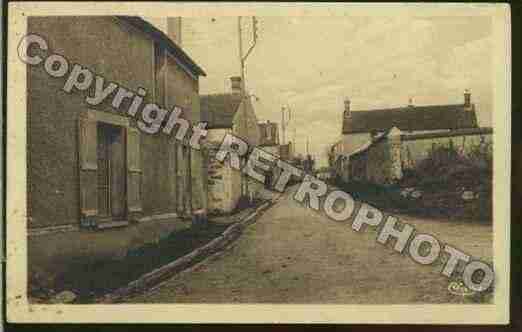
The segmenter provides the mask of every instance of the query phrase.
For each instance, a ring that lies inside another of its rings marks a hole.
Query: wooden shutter
[[[97,125],[96,121],[85,114],[79,117],[79,140],[78,138],[80,189],[80,199],[81,225],[86,227],[95,226],[96,222],[95,218],[98,214],[97,171]]]
[[[130,218],[131,213],[142,212],[141,191],[142,169],[141,168],[140,133],[138,129],[130,127],[126,129],[127,135],[127,205],[129,217]]]

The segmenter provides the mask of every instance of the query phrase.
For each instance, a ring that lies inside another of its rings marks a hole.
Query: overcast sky
[[[259,17],[259,42],[247,61],[247,89],[260,98],[254,104],[259,120],[281,121],[281,104],[288,104],[294,112],[292,127],[296,129],[297,152],[305,152],[306,138],[310,137],[310,152],[320,158],[323,165],[326,160],[324,152],[327,147],[340,138],[343,98],[350,97],[353,110],[367,110],[406,105],[410,97],[416,105],[463,103],[463,91],[470,88],[473,102],[477,105],[479,125],[490,126],[492,98],[491,19],[487,17],[449,17],[427,18],[380,17]],[[237,18],[233,17],[183,18],[182,46],[209,75],[200,81],[201,94],[220,93],[230,89],[229,76],[239,75]],[[251,36],[251,18],[244,18],[244,44],[248,47]],[[293,128],[287,138],[293,140]]]

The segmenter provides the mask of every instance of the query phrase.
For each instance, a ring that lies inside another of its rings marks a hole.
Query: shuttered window
[[[80,115],[78,128],[79,137],[78,141],[80,180],[80,201],[81,223],[86,226],[90,226],[94,222],[93,218],[98,214],[97,187],[97,122],[86,114],[81,116]]]
[[[140,133],[137,128],[128,127],[127,130],[127,204],[129,213],[142,211],[141,196],[141,182],[142,176],[140,142]]]

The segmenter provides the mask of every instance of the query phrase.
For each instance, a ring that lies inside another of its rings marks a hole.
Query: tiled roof
[[[203,122],[207,122],[207,128],[211,129],[222,128],[232,128],[233,123],[233,119],[239,107],[241,100],[238,94],[222,94],[202,95],[200,98],[200,102],[201,118]]]
[[[396,127],[403,131],[429,130],[450,129],[477,128],[477,121],[474,106],[468,110],[463,103],[454,105],[407,106],[399,108],[383,109],[367,111],[352,111],[348,117],[343,117],[343,124],[342,133],[345,134],[378,131],[384,131]]]

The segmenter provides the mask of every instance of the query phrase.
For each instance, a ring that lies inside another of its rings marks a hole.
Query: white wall
[[[344,155],[350,154],[356,150],[364,144],[371,140],[371,136],[370,133],[354,133],[352,134],[347,134],[343,135],[342,142],[342,146],[341,150]]]
[[[226,213],[231,212],[236,206],[241,195],[241,178],[240,171],[231,168],[226,159],[224,163],[219,162],[211,155],[207,166],[208,168],[208,211],[211,213],[215,212]],[[231,129],[209,129],[207,136],[206,141],[214,146],[215,152],[222,142],[225,135],[232,132]]]

